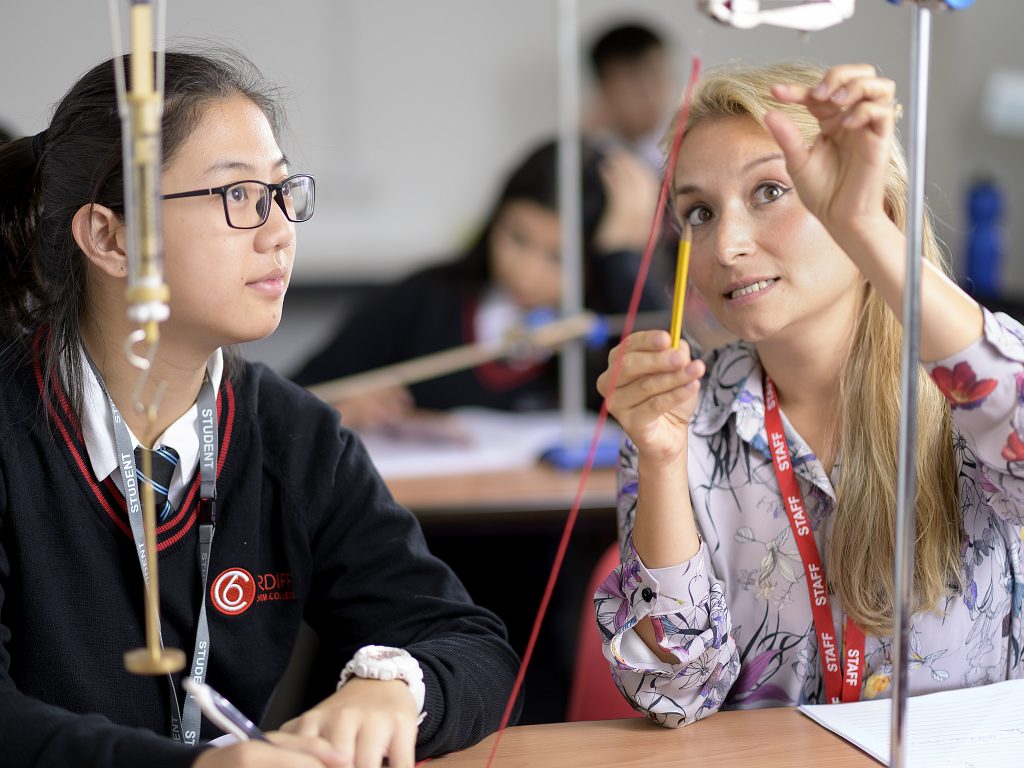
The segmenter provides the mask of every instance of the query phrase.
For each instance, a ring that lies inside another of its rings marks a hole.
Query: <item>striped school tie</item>
[[[138,445],[135,449],[136,470],[140,481],[151,486],[154,492],[154,507],[157,513],[158,523],[164,523],[169,519],[174,510],[167,497],[171,478],[179,460],[177,452],[169,446],[162,446],[153,451]],[[151,477],[147,477],[143,471],[143,458],[145,452],[151,456],[152,468]]]

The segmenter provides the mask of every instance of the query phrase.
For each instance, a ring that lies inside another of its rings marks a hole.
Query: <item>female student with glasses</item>
[[[672,351],[664,331],[634,333],[611,356],[622,356],[621,377],[608,405],[629,436],[620,464],[622,563],[595,594],[597,615],[616,682],[633,705],[663,725],[680,726],[724,709],[858,700],[889,695],[893,671],[894,544],[903,278],[906,249],[907,170],[893,130],[898,114],[893,85],[865,64],[822,70],[803,64],[724,67],[707,75],[695,94],[677,165],[671,169],[676,212],[693,230],[690,278],[722,324],[743,340],[693,361],[686,346]],[[945,276],[930,224],[924,236],[920,352],[924,368],[918,389],[916,540],[909,669],[911,693],[970,686],[1024,676],[1022,524],[1024,520],[1024,329],[1010,317],[988,313]]]
[[[454,574],[428,552],[415,519],[392,499],[356,437],[339,426],[334,412],[301,389],[231,353],[230,345],[267,336],[278,324],[296,250],[296,224],[311,218],[316,197],[313,177],[291,172],[278,144],[279,111],[253,67],[243,60],[168,52],[163,136],[164,246],[170,310],[141,400],[153,403],[157,386],[165,387],[153,425],[133,408],[138,372],[124,357],[124,341],[134,329],[125,312],[126,258],[120,135],[113,61],[96,66],[69,90],[45,132],[0,147],[0,521],[0,753],[7,768],[59,766],[333,766],[412,765],[415,757],[466,747],[496,728],[518,664],[499,619],[474,605]],[[323,681],[324,700],[265,741],[199,751],[189,744],[220,735],[180,691],[181,677],[138,677],[125,671],[122,654],[143,644],[143,581],[124,493],[149,480],[166,496],[157,533],[163,642],[186,651],[189,677],[202,677],[249,716],[259,720],[286,665],[302,619],[310,622],[333,657],[339,676]],[[165,479],[137,480],[131,460],[136,445],[152,448],[170,470]],[[200,531],[210,532],[208,583],[199,574]]]

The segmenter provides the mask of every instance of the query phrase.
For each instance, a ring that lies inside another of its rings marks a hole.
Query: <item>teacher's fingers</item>
[[[865,77],[852,80],[843,86],[830,97],[831,102],[843,108],[848,109],[864,101],[892,104],[895,98],[896,86],[894,80],[878,77]]]
[[[874,101],[882,103],[894,103],[895,84],[892,80],[876,76],[873,66],[855,65],[848,69],[838,68],[829,71],[821,82],[815,87],[791,83],[774,85],[771,90],[773,95],[782,102],[805,106],[819,121],[826,122],[862,101]],[[842,76],[837,76],[836,71],[842,71]]]
[[[616,416],[625,431],[636,441],[642,431],[664,418],[674,424],[688,424],[693,412],[694,399],[699,392],[700,381],[694,380],[685,385],[653,395],[634,406],[620,418]]]
[[[869,79],[877,77],[877,69],[871,64],[846,64],[829,68],[824,74],[821,81],[810,91],[811,97],[820,102],[831,100],[843,88],[848,86],[851,82],[860,79]]]
[[[681,370],[692,364],[689,345],[682,341],[679,349],[658,349],[651,351],[641,350],[631,351],[624,345],[614,348],[609,355],[609,366],[597,379],[597,389],[603,396],[607,396],[611,383],[612,374],[618,365],[617,389],[626,386],[638,378],[659,373]],[[700,370],[702,375],[704,370],[702,366]]]
[[[798,175],[805,165],[810,157],[810,147],[807,146],[801,133],[785,113],[774,111],[765,115],[765,123],[776,142],[782,150],[786,160],[788,171],[794,176]]]
[[[617,389],[609,401],[609,409],[615,413],[621,414],[628,410],[636,409],[641,405],[659,396],[670,394],[699,381],[700,376],[696,376],[687,369],[676,371],[644,377]]]
[[[856,130],[866,127],[879,136],[884,138],[892,128],[896,119],[896,110],[897,104],[883,104],[871,102],[861,102],[847,113],[842,122],[842,127],[848,130]]]

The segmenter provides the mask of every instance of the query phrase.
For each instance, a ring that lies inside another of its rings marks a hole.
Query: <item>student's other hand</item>
[[[788,169],[802,202],[826,227],[837,240],[847,233],[866,231],[880,222],[888,222],[885,210],[885,184],[898,108],[893,80],[878,77],[873,65],[839,65],[828,70],[820,83],[813,88],[792,84],[780,84],[772,88],[773,95],[781,101],[804,105],[819,122],[822,131],[810,147],[787,116],[778,111],[766,116],[767,126],[785,154]]]
[[[327,740],[319,737],[305,737],[287,733],[272,732],[267,734],[271,744],[259,741],[246,741],[222,748],[208,748],[202,752],[193,764],[193,768],[349,768],[352,764],[350,757],[335,750]]]
[[[453,413],[420,409],[416,409],[400,422],[389,424],[375,430],[394,440],[432,445],[468,446],[472,444],[472,433],[468,430],[464,419]]]
[[[627,151],[619,149],[610,153],[600,165],[600,174],[604,184],[607,200],[604,213],[595,233],[595,246],[601,251],[607,253],[624,250],[642,251],[646,244],[659,194],[658,179],[649,169]]]
[[[392,768],[412,768],[414,764],[418,714],[414,698],[405,682],[398,680],[386,681],[352,678],[337,692],[301,716],[284,724],[282,730],[312,739],[324,739],[339,752],[352,756],[354,768],[379,768],[385,756]]]
[[[705,373],[704,362],[692,359],[688,344],[681,340],[679,349],[671,350],[671,338],[667,332],[658,330],[632,333],[622,344],[613,348],[609,355],[609,368],[598,378],[597,389],[606,398],[612,369],[619,354],[623,356],[615,393],[608,400],[608,409],[636,445],[647,462],[668,465],[678,459],[685,450],[689,424],[697,405],[700,379]]]
[[[414,403],[411,393],[404,387],[389,387],[334,403],[332,404],[340,411],[343,424],[351,429],[362,431],[398,424],[412,412]]]

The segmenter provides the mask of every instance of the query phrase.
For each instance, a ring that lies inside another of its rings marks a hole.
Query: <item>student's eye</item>
[[[770,203],[779,199],[792,189],[776,182],[765,182],[757,187],[754,192],[755,203]]]
[[[232,186],[227,191],[229,202],[238,203],[244,203],[248,198],[247,190],[245,189],[244,185]]]
[[[707,206],[701,205],[695,205],[686,212],[684,218],[693,227],[697,227],[711,220],[713,216],[712,212]]]

